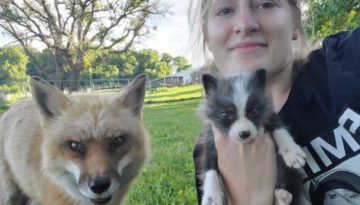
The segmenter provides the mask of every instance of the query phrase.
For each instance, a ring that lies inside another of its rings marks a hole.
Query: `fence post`
[[[24,85],[24,93],[25,97],[28,97],[27,90],[27,78],[25,77],[23,81]]]

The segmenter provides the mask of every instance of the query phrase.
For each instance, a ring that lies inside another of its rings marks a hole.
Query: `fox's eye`
[[[121,136],[117,137],[111,142],[109,146],[110,146],[110,150],[113,151],[114,151],[119,147],[124,144],[125,141],[124,136]]]
[[[81,142],[73,141],[69,141],[69,145],[68,143],[70,149],[75,152],[84,153],[85,151],[85,147]]]

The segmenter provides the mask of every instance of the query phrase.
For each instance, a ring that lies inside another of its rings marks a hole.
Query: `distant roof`
[[[172,74],[166,77],[180,77],[186,75],[188,75],[194,72],[196,70],[194,69],[186,69],[188,70],[184,70],[174,74]]]

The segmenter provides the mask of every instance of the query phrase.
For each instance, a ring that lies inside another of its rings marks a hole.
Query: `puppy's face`
[[[206,107],[205,109],[206,115],[214,124],[218,128],[228,137],[233,140],[240,143],[245,143],[252,139],[258,135],[258,130],[262,127],[265,120],[268,116],[268,102],[262,85],[259,81],[261,77],[260,74],[255,74],[251,77],[245,76],[238,76],[222,79],[218,79],[208,76],[203,79],[206,92]]]

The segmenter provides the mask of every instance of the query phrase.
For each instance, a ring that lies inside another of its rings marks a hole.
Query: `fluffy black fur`
[[[237,76],[228,78],[218,79],[210,75],[204,75],[202,79],[206,95],[201,112],[203,114],[206,121],[199,136],[193,153],[195,163],[196,175],[196,184],[201,186],[204,179],[204,174],[210,170],[215,170],[221,177],[217,162],[217,152],[215,146],[213,133],[211,128],[211,124],[209,121],[213,122],[215,126],[225,134],[227,134],[231,126],[238,118],[237,113],[237,109],[245,109],[245,114],[246,118],[250,119],[257,128],[264,127],[266,131],[271,133],[277,129],[284,128],[283,123],[272,109],[270,101],[265,93],[265,87],[266,73],[264,69],[260,69],[251,76]],[[302,182],[300,175],[294,168],[287,167],[281,155],[277,155],[277,167],[278,173],[276,188],[282,188],[287,190],[293,195],[293,199],[291,205],[299,205],[299,195]],[[234,85],[239,82],[244,83],[240,86],[245,86],[245,90],[249,93],[249,97],[244,107],[238,108],[233,101],[233,97],[235,93]],[[203,190],[198,190],[198,203],[201,204]],[[239,137],[246,138],[248,133],[239,133]],[[223,201],[227,204],[226,196]]]

